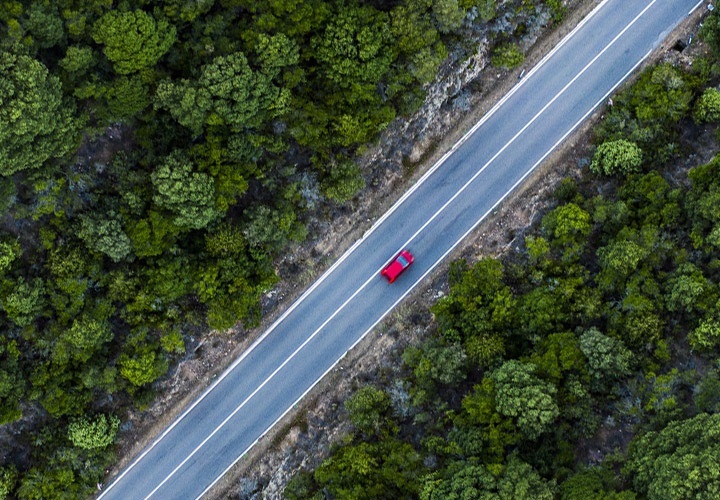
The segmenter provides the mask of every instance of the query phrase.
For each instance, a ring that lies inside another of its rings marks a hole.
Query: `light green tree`
[[[132,356],[124,353],[119,357],[120,374],[134,386],[139,387],[154,381],[165,373],[168,368],[168,363],[166,359],[158,354],[150,348],[143,348]]]
[[[29,282],[23,278],[19,278],[10,291],[2,300],[2,306],[11,321],[17,325],[22,327],[30,325],[38,316],[42,312],[45,302],[45,289],[43,281],[37,278]]]
[[[592,229],[591,217],[590,214],[574,203],[567,203],[556,208],[545,216],[542,221],[542,228],[553,246],[562,249],[564,255],[568,257],[574,257],[579,255],[587,243],[587,239]]]
[[[331,82],[343,89],[353,89],[353,94],[359,94],[361,84],[377,85],[387,73],[394,58],[395,51],[391,43],[389,20],[385,14],[368,7],[349,7],[342,10],[327,26],[323,34],[313,41],[315,56],[322,65],[322,72]]]
[[[491,61],[492,65],[499,68],[511,69],[520,65],[524,60],[524,55],[518,46],[514,43],[508,42],[509,43],[504,43],[494,48],[491,55]]]
[[[694,118],[697,123],[715,123],[720,122],[720,90],[712,87],[706,89],[696,102],[694,110]]]
[[[18,475],[16,469],[12,466],[5,467],[0,467],[0,500],[4,500],[11,497],[9,496],[14,490]]]
[[[156,21],[153,16],[141,10],[125,11],[111,10],[105,14],[94,24],[92,34],[94,41],[104,46],[103,53],[112,62],[116,73],[126,75],[148,68],[152,68],[158,61],[170,48],[176,40],[176,29],[165,20]]]
[[[101,414],[94,419],[90,419],[83,417],[73,420],[68,427],[68,439],[72,442],[74,446],[85,449],[100,449],[105,448],[113,443],[120,423],[120,419],[113,415],[108,416]]]
[[[635,143],[622,139],[611,141],[607,141],[600,145],[595,152],[589,168],[593,173],[606,175],[625,174],[638,172],[643,160],[642,150]]]
[[[103,320],[98,320],[87,315],[75,319],[70,327],[62,333],[58,339],[52,354],[52,359],[57,363],[64,364],[71,360],[78,361],[82,363],[87,362],[105,343],[110,341],[113,337],[109,321]]]
[[[51,75],[43,64],[29,57],[0,51],[0,175],[7,176],[22,170],[39,168],[48,160],[65,156],[77,146],[79,137],[79,122],[73,116],[74,106],[63,98],[60,82],[57,78]]]
[[[694,328],[688,336],[688,342],[694,350],[702,352],[711,352],[720,345],[720,321],[711,316],[701,320],[698,326]]]

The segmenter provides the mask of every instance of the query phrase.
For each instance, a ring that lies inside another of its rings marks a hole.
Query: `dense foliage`
[[[368,460],[361,474],[353,475],[354,491],[372,492],[372,498],[560,498],[565,499],[716,498],[720,493],[718,444],[720,389],[720,155],[688,171],[679,167],[692,153],[698,123],[717,123],[715,88],[703,88],[717,73],[709,60],[696,60],[692,72],[668,63],[646,69],[634,84],[617,96],[597,130],[595,154],[580,182],[566,178],[556,190],[556,204],[526,236],[524,248],[500,258],[483,258],[478,263],[454,262],[449,271],[450,293],[433,305],[434,330],[426,340],[403,351],[403,367],[386,387],[366,386],[349,399],[345,408],[355,429],[317,470],[298,474],[285,489],[286,498],[358,498],[337,483],[346,476],[343,459],[382,445],[382,457],[401,453],[417,462],[411,477],[394,463]],[[383,481],[384,473],[403,480]],[[708,24],[720,29],[715,15]]]
[[[123,413],[131,404],[141,407],[151,402],[151,386],[184,354],[187,341],[207,330],[257,323],[261,296],[276,280],[274,261],[289,245],[306,237],[309,211],[348,201],[365,186],[365,175],[352,160],[357,150],[397,117],[415,111],[423,102],[424,90],[452,49],[455,60],[477,52],[461,33],[485,34],[504,56],[498,65],[516,64],[523,57],[511,43],[531,16],[563,17],[561,2],[473,0],[397,0],[390,2],[355,0],[119,0],[0,0],[0,347],[0,420],[3,448],[0,454],[0,499],[9,494],[23,498],[83,497],[102,478]],[[410,448],[388,463],[412,462]]]

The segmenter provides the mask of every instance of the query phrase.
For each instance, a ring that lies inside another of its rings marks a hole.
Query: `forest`
[[[260,297],[277,282],[276,261],[284,251],[308,237],[310,223],[363,192],[369,180],[354,159],[389,123],[418,109],[441,64],[476,52],[462,32],[472,30],[486,34],[494,66],[510,68],[524,60],[515,36],[527,30],[528,19],[561,20],[565,10],[560,1],[425,0],[0,0],[0,429],[0,499],[80,498],[90,495],[116,458],[114,446],[128,408],[147,408],[155,396],[153,383],[170,373],[204,332],[256,326],[261,318]]]
[[[594,150],[577,177],[565,178],[554,191],[553,202],[535,226],[524,233],[524,245],[499,257],[454,261],[448,272],[449,293],[432,305],[430,334],[422,341],[403,350],[396,372],[380,374],[376,382],[359,386],[343,404],[352,429],[317,468],[297,473],[285,490],[286,499],[418,498],[423,499],[712,499],[720,497],[720,153],[718,149],[720,114],[720,16],[705,17],[700,33],[706,50],[689,64],[660,63],[647,68],[609,104],[593,132]]]

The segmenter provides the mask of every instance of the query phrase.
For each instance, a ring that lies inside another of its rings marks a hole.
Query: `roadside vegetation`
[[[527,28],[529,19],[560,20],[564,11],[561,2],[473,0],[368,1],[142,0],[0,0],[0,376],[0,498],[80,498],[91,494],[115,459],[113,446],[128,408],[145,408],[154,399],[153,383],[165,375],[208,330],[257,325],[261,315],[259,298],[277,282],[275,259],[308,235],[307,223],[357,195],[366,186],[366,174],[354,162],[355,155],[393,120],[414,112],[423,102],[424,90],[452,49],[454,59],[468,57],[477,50],[463,40],[463,29],[487,35],[497,66],[514,66],[523,60],[514,36]]]
[[[285,488],[285,498],[419,498],[424,500],[461,498],[660,499],[717,498],[720,494],[720,288],[720,157],[716,132],[709,161],[698,164],[696,151],[709,146],[697,141],[720,123],[720,103],[716,86],[720,80],[720,17],[713,13],[700,31],[709,51],[686,66],[663,63],[650,67],[614,98],[594,132],[595,150],[580,179],[565,179],[555,191],[554,202],[537,225],[526,232],[523,248],[506,252],[502,257],[452,263],[448,275],[450,293],[433,304],[431,332],[422,343],[408,347],[397,362],[400,368],[383,383],[362,386],[344,404],[353,429],[316,469],[298,473]]]

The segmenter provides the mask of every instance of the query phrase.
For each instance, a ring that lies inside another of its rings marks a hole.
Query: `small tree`
[[[68,437],[74,446],[85,449],[100,449],[105,448],[113,443],[120,423],[119,419],[112,414],[108,417],[104,414],[100,414],[96,419],[92,420],[85,417],[73,420],[68,427]]]
[[[639,171],[643,158],[642,151],[635,143],[622,139],[611,141],[606,141],[597,148],[590,165],[590,169],[593,173],[606,175],[625,174]]]
[[[491,57],[491,61],[492,65],[499,68],[511,69],[520,65],[524,60],[524,55],[516,44],[510,43],[505,43],[496,47],[493,51]]]
[[[693,116],[697,124],[708,123],[715,123],[720,122],[720,91],[713,87],[712,87],[705,90],[701,96],[696,102]]]
[[[376,433],[384,428],[391,405],[390,397],[383,391],[371,386],[365,386],[353,394],[345,403],[345,407],[349,414],[351,422],[362,432],[367,434]]]

